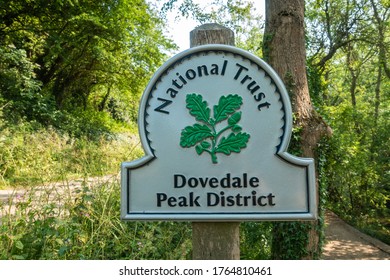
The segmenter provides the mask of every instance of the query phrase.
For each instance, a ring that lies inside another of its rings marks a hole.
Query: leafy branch
[[[242,131],[242,127],[238,123],[241,119],[241,112],[236,112],[242,106],[242,98],[236,94],[232,94],[220,97],[218,104],[213,107],[213,115],[211,118],[211,111],[206,101],[204,101],[202,96],[195,93],[186,95],[186,107],[190,113],[199,123],[184,128],[181,133],[180,145],[184,148],[194,147],[199,156],[204,152],[209,153],[213,163],[218,163],[216,153],[221,153],[229,155],[233,152],[238,153],[247,145],[250,135]],[[227,119],[227,125],[218,131],[216,126]],[[222,136],[227,130],[231,130],[230,134],[226,136]]]

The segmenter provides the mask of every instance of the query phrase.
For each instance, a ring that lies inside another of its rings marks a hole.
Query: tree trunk
[[[192,225],[193,232],[192,233],[193,255],[193,260],[236,260],[240,259],[240,244],[239,227],[240,223],[236,222],[193,222]],[[234,33],[229,29],[217,24],[205,24],[191,31],[190,36],[190,46],[194,47],[207,44],[221,44],[234,45]]]
[[[306,157],[315,158],[315,150],[318,142],[323,136],[331,134],[331,130],[325,123],[319,114],[317,114],[312,105],[309,93],[307,76],[306,75],[306,58],[305,41],[304,18],[304,0],[293,0],[289,1],[281,0],[266,0],[266,21],[263,51],[266,59],[279,75],[285,84],[290,97],[295,118],[295,125],[301,128],[300,141],[300,147],[302,151],[302,156]],[[306,255],[300,256],[300,258],[309,259],[314,258],[319,255],[319,234],[316,229],[318,221],[313,221],[307,233],[307,242]],[[280,244],[279,252],[283,251],[283,233],[277,230],[274,233]],[[277,258],[284,258],[280,257],[273,255]]]

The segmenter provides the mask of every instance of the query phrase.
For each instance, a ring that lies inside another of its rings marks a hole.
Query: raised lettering
[[[226,60],[224,60],[223,67],[222,68],[221,75],[224,76],[226,69],[228,61]]]
[[[254,81],[252,81],[252,82],[248,84],[247,88],[251,93],[252,94],[253,94],[258,90],[260,89],[260,86],[256,84],[258,83]]]
[[[211,179],[210,177],[209,184],[211,188],[217,188],[219,185],[218,179],[214,177],[212,177]]]
[[[239,67],[239,68],[235,76],[234,77],[235,81],[236,80],[240,77],[242,70],[244,70],[248,71],[248,68],[247,68],[243,66],[238,63],[235,64]]]
[[[198,76],[201,77],[203,76],[203,74],[206,76],[210,75],[208,74],[208,70],[206,65],[202,65],[197,67],[198,71]]]
[[[178,91],[172,88],[168,88],[166,92],[168,94],[173,98],[175,98],[178,92]]]
[[[257,187],[259,187],[259,179],[256,177],[252,177],[251,179],[250,177],[249,184],[250,186],[254,188]]]
[[[167,200],[168,197],[167,196],[165,193],[157,193],[157,207],[161,207],[161,203]]]
[[[183,188],[185,186],[186,182],[186,177],[182,175],[176,174],[174,176],[174,188]]]
[[[169,114],[169,111],[163,110],[163,109],[172,103],[172,102],[173,101],[162,98],[157,98],[158,101],[162,101],[163,103],[161,105],[154,109],[154,111],[166,114]]]
[[[270,206],[274,206],[277,205],[273,202],[273,198],[275,198],[275,197],[271,192],[268,196],[268,203]]]
[[[263,103],[262,103],[258,105],[258,110],[261,111],[261,108],[266,107],[268,109],[269,108],[271,104],[267,102]]]
[[[254,98],[256,101],[260,101],[267,96],[262,92],[261,92],[259,93],[258,94],[254,96]]]
[[[196,73],[193,69],[189,69],[185,72],[187,73],[185,74],[188,79],[191,80],[195,78],[196,77]]]
[[[210,71],[210,74],[215,75],[219,75],[219,66],[216,64],[212,64],[212,67]]]
[[[214,193],[207,193],[207,206],[215,206],[219,204],[219,198],[218,194]]]
[[[251,79],[253,78],[247,75],[245,75],[245,77],[241,80],[241,84],[242,84],[246,83],[244,82],[248,80],[253,80]]]

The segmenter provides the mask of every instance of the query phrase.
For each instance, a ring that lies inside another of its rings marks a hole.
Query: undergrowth
[[[0,206],[0,259],[48,259],[52,260],[77,259],[187,259],[191,250],[190,241],[191,228],[189,223],[159,222],[124,222],[120,220],[120,188],[117,178],[91,186],[85,182],[82,186],[75,188],[70,186],[60,187],[33,188],[29,190],[22,196],[14,197],[14,203]],[[11,210],[13,214],[7,214]]]
[[[98,139],[92,140],[86,137],[75,138],[66,134],[62,134],[53,129],[48,129],[42,128],[34,129],[28,124],[23,123],[18,126],[10,127],[0,130],[0,189],[18,186],[29,186],[45,184],[49,182],[60,181],[76,178],[85,178],[91,176],[97,176],[118,173],[120,164],[123,161],[131,160],[142,155],[142,150],[137,139],[129,133],[124,133],[109,137],[101,137]]]

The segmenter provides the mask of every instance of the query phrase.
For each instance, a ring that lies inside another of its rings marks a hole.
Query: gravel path
[[[390,260],[390,246],[359,231],[346,223],[333,213],[327,211],[325,219],[327,227],[325,228],[326,243],[323,250],[323,259],[326,260]]]

